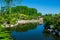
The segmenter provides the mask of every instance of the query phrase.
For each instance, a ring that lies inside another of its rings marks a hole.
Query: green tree
[[[37,13],[37,16],[42,16],[42,13],[38,12],[40,13]]]
[[[21,0],[4,0],[2,1],[6,3],[5,9],[6,7],[6,12],[9,13],[11,13],[11,6],[14,6],[11,4],[15,3],[15,1],[21,2]]]
[[[19,13],[28,15],[32,15],[32,16],[36,14],[37,14],[37,10],[34,8],[29,8],[26,6],[15,6],[17,7],[13,7],[11,8],[13,13]]]

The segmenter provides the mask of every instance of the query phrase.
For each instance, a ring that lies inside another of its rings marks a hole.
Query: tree
[[[29,8],[26,6],[15,6],[17,7],[13,7],[11,8],[13,13],[19,13],[28,15],[32,15],[32,16],[36,14],[37,14],[37,9],[33,8]]]
[[[6,7],[6,12],[11,13],[11,8],[12,4],[16,2],[16,1],[21,2],[21,0],[4,0],[2,1],[6,3],[5,9]]]
[[[38,12],[40,13],[37,13],[37,16],[42,16],[42,13]]]

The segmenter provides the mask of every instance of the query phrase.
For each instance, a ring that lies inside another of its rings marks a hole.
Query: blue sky
[[[60,0],[23,0],[21,4],[22,5],[23,5],[33,8],[35,8],[39,11],[37,12],[42,12],[40,13],[44,14],[48,13],[46,14],[51,13],[60,13]]]
[[[21,4],[19,5],[31,7],[31,8],[35,8],[39,11],[37,12],[42,12],[40,13],[44,14],[48,13],[46,14],[51,13],[51,14],[54,13],[52,14],[56,13],[60,13],[60,0],[23,0]],[[16,3],[17,5],[17,2]]]

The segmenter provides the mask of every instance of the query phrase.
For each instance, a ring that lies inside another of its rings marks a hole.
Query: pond
[[[11,28],[7,28],[1,31],[0,32],[0,40],[60,40],[60,38],[54,35],[44,32],[44,24],[38,25],[36,23],[34,24],[31,23],[29,24],[18,25],[18,26],[14,28],[15,27]]]
[[[57,37],[54,35],[46,33],[44,33],[44,24],[40,25],[37,25],[37,27],[33,29],[27,30],[29,31],[21,32],[13,31],[12,34],[12,38],[15,40],[59,40],[59,37]],[[33,26],[32,25],[32,27],[33,27]]]

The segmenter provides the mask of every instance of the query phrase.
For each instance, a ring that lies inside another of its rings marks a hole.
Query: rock
[[[50,25],[51,30],[53,28],[55,27],[52,25]]]
[[[46,29],[49,31],[51,29]]]
[[[59,37],[60,36],[60,32],[58,32]]]
[[[8,28],[10,26],[6,24],[5,27],[6,28]]]
[[[11,25],[12,28],[14,25]]]
[[[54,29],[50,29],[50,32],[54,31],[52,30]]]
[[[48,29],[49,32],[52,32],[54,30],[52,29]]]
[[[60,31],[57,31],[56,34],[58,36],[60,36]]]
[[[57,28],[56,30],[55,28],[55,32],[58,32]]]

